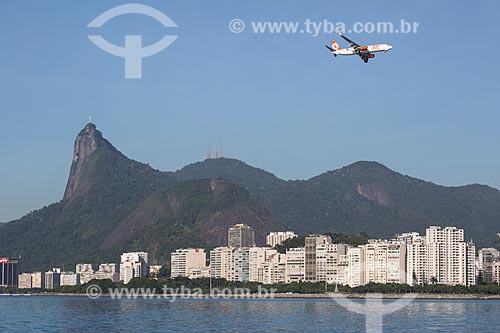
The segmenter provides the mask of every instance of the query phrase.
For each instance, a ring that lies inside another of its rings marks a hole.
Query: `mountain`
[[[255,227],[258,244],[263,244],[265,234],[274,230],[292,229],[300,234],[329,232],[354,234],[364,232],[373,237],[391,237],[396,233],[411,231],[424,232],[429,225],[457,226],[465,229],[467,238],[472,238],[480,246],[500,246],[500,241],[496,235],[500,230],[500,191],[486,186],[472,185],[457,187],[445,187],[400,174],[376,162],[358,162],[340,169],[327,172],[307,180],[285,181],[264,170],[255,168],[235,159],[218,158],[192,164],[174,172],[160,172],[145,164],[129,159],[112,145],[93,124],[88,124],[78,135],[75,141],[72,164],[65,193],[61,201],[30,213],[18,220],[0,225],[0,256],[22,256],[22,270],[34,270],[65,265],[70,267],[79,262],[116,262],[122,251],[147,250],[153,262],[166,263],[169,259],[169,253],[177,248],[195,246],[208,248],[226,244],[228,226],[237,223],[246,223]]]
[[[169,253],[179,247],[192,246],[213,246],[226,244],[227,227],[239,221],[245,221],[258,227],[257,239],[262,245],[265,232],[284,227],[274,219],[268,211],[257,204],[246,190],[221,179],[179,182],[173,178],[171,173],[157,171],[147,165],[129,159],[109,143],[96,128],[94,124],[88,124],[78,135],[75,141],[72,164],[64,197],[61,201],[33,212],[15,221],[3,224],[0,236],[0,254],[7,256],[22,256],[23,270],[45,269],[65,265],[72,267],[79,262],[115,262],[123,251],[147,250],[153,260],[164,264],[169,258]]]
[[[301,234],[328,232],[356,233],[365,232],[374,237],[388,238],[397,233],[412,231],[423,233],[429,225],[456,226],[465,229],[467,238],[472,239],[480,246],[493,246],[500,247],[500,240],[496,235],[500,230],[500,193],[497,189],[477,184],[458,187],[445,187],[397,173],[377,162],[361,161],[337,170],[327,172],[305,181],[283,181],[265,171],[251,167],[239,161],[228,159],[216,159],[193,164],[175,172],[173,176],[178,179],[191,179],[217,176],[225,178],[247,189],[281,221],[291,229]],[[243,173],[234,173],[235,168],[246,171]],[[268,181],[256,183],[254,179],[265,179]]]

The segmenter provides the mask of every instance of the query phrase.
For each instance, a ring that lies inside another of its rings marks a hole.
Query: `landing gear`
[[[363,58],[364,63],[368,63],[368,60],[370,59],[366,58]]]

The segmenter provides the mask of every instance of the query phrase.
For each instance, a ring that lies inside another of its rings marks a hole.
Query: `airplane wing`
[[[340,36],[349,43],[350,47],[354,48],[355,51],[357,55],[359,55],[362,60],[366,63],[368,62],[369,58],[373,58],[373,55],[371,55],[366,46],[362,46],[356,43],[342,34],[343,33],[339,33]]]
[[[361,46],[350,39],[346,37],[341,33],[339,33],[340,36],[349,43],[350,47],[353,47],[357,49]]]

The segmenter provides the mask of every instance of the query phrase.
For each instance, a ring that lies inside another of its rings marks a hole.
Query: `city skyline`
[[[237,241],[228,239],[229,244],[211,248],[208,258],[204,248],[180,248],[170,254],[170,278],[185,277],[193,279],[210,277],[229,281],[254,282],[265,284],[287,284],[295,282],[320,282],[357,287],[372,283],[383,284],[392,283],[424,286],[430,284],[473,286],[477,283],[499,283],[500,250],[492,248],[479,249],[477,257],[475,244],[465,241],[464,228],[428,226],[425,236],[415,232],[406,232],[389,239],[369,239],[363,244],[341,243],[333,241],[331,236],[319,234],[304,236],[304,246],[287,246],[284,254],[275,247],[297,236],[292,232],[270,232],[266,239],[275,246],[261,247],[242,243],[241,239],[249,237],[241,233],[254,228],[244,224],[236,224],[228,229],[228,236],[237,229],[241,240]],[[108,279],[114,282],[129,283],[132,278],[157,277],[163,266],[149,263],[147,252],[126,252],[121,255],[119,264],[111,263],[99,264],[99,270],[95,272],[91,264],[76,264],[75,271],[66,271],[60,268],[52,268],[45,272],[23,272],[18,269],[18,258],[0,258],[2,272],[12,272],[3,276],[0,286],[7,287],[14,284],[21,289],[53,289],[64,286],[77,286],[95,280]]]

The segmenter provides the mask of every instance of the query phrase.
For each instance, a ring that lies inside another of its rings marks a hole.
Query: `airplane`
[[[347,56],[354,55],[359,55],[362,60],[366,63],[368,63],[368,59],[375,58],[375,52],[387,52],[393,48],[391,45],[385,44],[376,44],[372,45],[364,46],[359,45],[350,39],[345,36],[341,33],[339,33],[340,37],[341,37],[349,43],[350,48],[341,48],[338,43],[334,40],[332,40],[332,46],[330,47],[326,45],[324,46],[329,49],[334,56],[337,57],[337,55]]]

